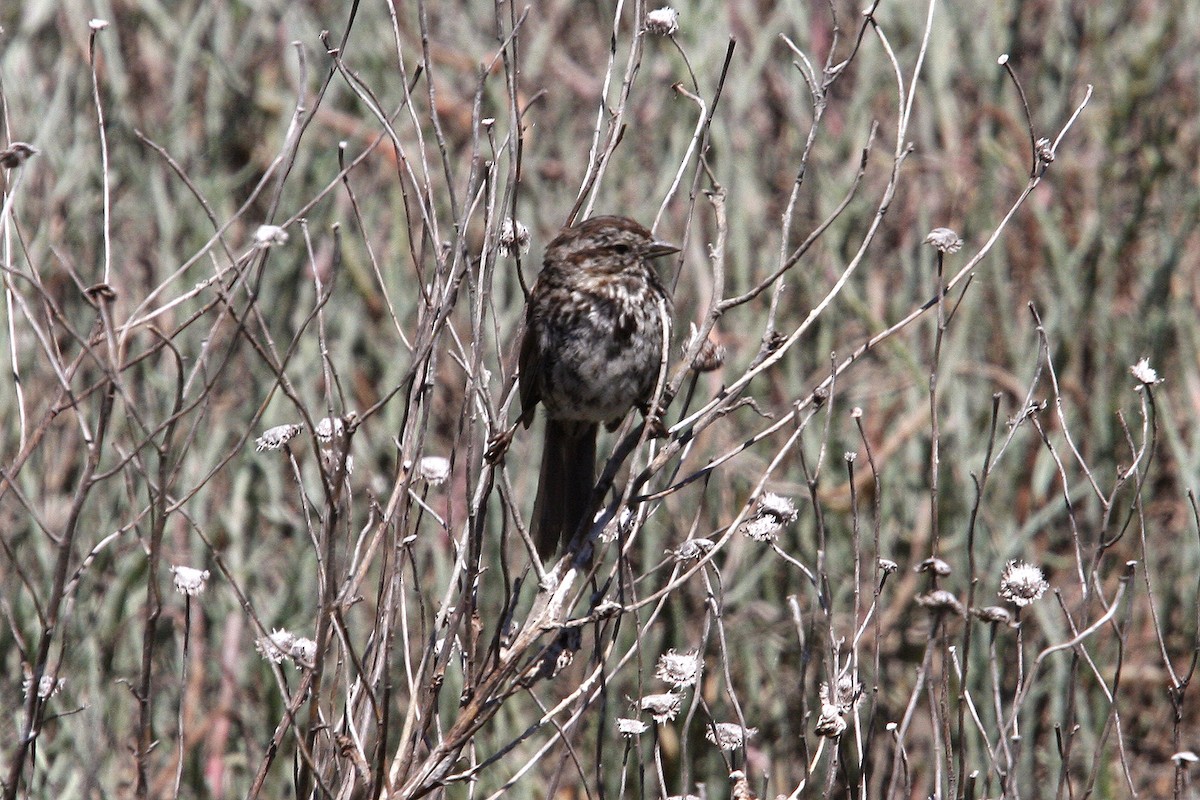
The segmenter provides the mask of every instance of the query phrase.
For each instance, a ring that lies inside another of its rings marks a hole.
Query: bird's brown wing
[[[540,399],[538,388],[542,357],[539,349],[536,344],[536,337],[531,321],[527,314],[521,342],[518,365],[519,396],[521,407],[520,420],[527,429],[532,422],[535,408]]]

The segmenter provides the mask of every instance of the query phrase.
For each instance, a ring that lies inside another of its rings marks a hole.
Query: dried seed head
[[[834,699],[835,703],[846,713],[856,704],[861,696],[862,690],[862,684],[855,681],[853,677],[849,674],[845,674],[838,678],[836,695]]]
[[[953,593],[943,589],[933,591],[917,596],[915,599],[918,604],[936,613],[942,613],[951,612],[961,617],[966,617],[965,609]]]
[[[327,417],[320,420],[317,424],[315,430],[316,435],[319,441],[326,444],[330,443],[335,437],[341,439],[345,433],[345,424],[342,418],[338,417]]]
[[[683,542],[672,551],[668,551],[677,561],[684,562],[699,559],[709,552],[716,544],[707,538],[695,538],[686,540]]]
[[[742,747],[746,741],[754,737],[757,733],[757,728],[744,728],[738,723],[716,723],[705,728],[705,736],[708,741],[716,745],[722,750],[734,750]]]
[[[847,674],[839,679],[832,697],[828,683],[822,682],[819,688],[821,711],[815,729],[816,734],[826,738],[838,738],[848,728],[844,716],[851,711],[861,695],[861,685],[857,683]]]
[[[831,705],[823,705],[822,710],[815,727],[815,732],[820,736],[832,739],[840,737],[847,728],[847,723],[839,714],[836,707]]]
[[[996,624],[1009,624],[1012,619],[1012,614],[1005,608],[998,606],[989,606],[982,608],[972,608],[970,613],[980,620],[984,622]]]
[[[924,243],[929,244],[941,253],[956,253],[962,248],[963,240],[951,229],[943,227],[939,227],[932,230],[925,239]]]
[[[674,8],[667,6],[646,13],[644,28],[646,32],[654,35],[667,36],[675,34],[679,27],[679,14]]]
[[[286,629],[274,629],[270,635],[260,636],[256,641],[256,649],[261,657],[277,664],[282,662],[284,658],[290,656],[293,645],[297,637]]]
[[[1142,358],[1134,365],[1130,367],[1130,371],[1141,386],[1153,386],[1161,383],[1163,379],[1158,374],[1150,365],[1148,358]]]
[[[832,706],[838,715],[844,715],[850,712],[857,703],[861,695],[862,688],[861,683],[857,683],[850,675],[846,674],[839,677],[832,696],[827,682],[822,682],[819,687],[819,696],[823,707],[827,705]]]
[[[1035,150],[1038,161],[1044,167],[1054,162],[1055,155],[1051,141],[1047,138],[1039,138],[1036,143]]]
[[[13,142],[10,146],[0,151],[0,167],[7,169],[14,169],[20,166],[32,157],[40,152],[38,149],[26,143],[20,142]]]
[[[757,797],[750,788],[749,783],[744,771],[740,770],[734,770],[729,775],[732,784],[730,794],[730,800],[757,800]]]
[[[919,573],[924,572],[931,573],[939,577],[945,577],[950,575],[952,571],[950,565],[942,559],[936,557],[932,557],[926,559],[918,564],[913,570]]]
[[[210,576],[209,570],[201,570],[185,566],[171,566],[170,570],[174,576],[174,588],[183,595],[190,596],[197,596],[205,590],[207,581]]]
[[[782,531],[783,527],[774,517],[768,516],[752,518],[742,523],[740,527],[742,533],[749,538],[761,542],[774,542]]]
[[[1007,563],[1002,573],[998,595],[1003,599],[1019,607],[1024,607],[1041,598],[1049,586],[1040,567],[1024,562],[1012,560]]]
[[[531,237],[528,227],[519,221],[514,222],[511,218],[505,218],[501,225],[497,240],[497,246],[500,254],[510,257],[527,253],[530,247]]]
[[[314,640],[303,637],[295,637],[290,647],[289,654],[293,660],[299,667],[307,669],[312,669],[315,664],[317,646]]]
[[[682,708],[682,695],[674,692],[646,695],[640,701],[640,709],[650,713],[656,723],[663,724],[674,719]]]
[[[890,575],[898,570],[898,565],[895,561],[885,558],[880,557],[877,561],[878,568],[886,575]]]
[[[441,456],[425,456],[418,463],[418,475],[430,485],[439,485],[443,483],[449,478],[451,470],[451,464],[449,459]]]
[[[254,247],[261,249],[265,249],[274,246],[280,246],[286,244],[289,238],[286,230],[279,226],[273,225],[261,225],[256,230],[254,237]]]
[[[255,441],[256,452],[267,450],[279,450],[302,431],[303,426],[298,424],[285,424],[266,429]]]
[[[697,682],[703,665],[697,651],[691,651],[684,653],[679,653],[672,649],[661,655],[658,661],[655,675],[658,679],[670,684],[677,689],[682,689],[693,685]]]
[[[756,501],[750,518],[743,522],[740,529],[743,534],[756,541],[773,542],[787,525],[791,524],[799,516],[794,504],[789,498],[773,493],[768,493],[759,497]]]
[[[1200,762],[1200,756],[1191,751],[1181,751],[1171,755],[1171,760],[1175,762],[1178,765],[1185,762],[1190,763]]]
[[[792,523],[799,516],[792,499],[773,493],[768,493],[761,496],[758,500],[758,513],[775,516],[783,525]]]
[[[701,345],[690,367],[697,372],[710,372],[718,370],[723,365],[726,355],[726,348],[715,340],[711,334]],[[696,326],[693,322],[690,327],[690,336],[681,349],[681,355],[685,355],[690,349],[699,333]]]
[[[37,697],[42,700],[46,700],[52,696],[60,693],[65,685],[65,679],[56,677],[51,675],[44,675],[38,680],[37,691]],[[27,699],[32,688],[32,680],[29,676],[23,680],[22,687],[24,695]]]
[[[616,723],[617,729],[619,734],[626,739],[630,739],[647,731],[649,726],[641,720],[634,718],[617,718]]]

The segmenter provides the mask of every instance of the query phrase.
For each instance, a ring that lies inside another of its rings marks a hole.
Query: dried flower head
[[[877,566],[886,576],[896,572],[898,569],[898,564],[894,561],[890,559],[880,557],[877,560]]]
[[[840,676],[831,695],[828,682],[822,682],[819,687],[819,696],[823,706],[828,705],[833,706],[839,715],[843,715],[851,711],[861,697],[862,685],[854,680],[849,674]]]
[[[280,226],[272,225],[261,225],[256,230],[254,236],[254,247],[261,249],[265,249],[274,246],[280,246],[286,244],[289,237],[287,231]]]
[[[266,450],[278,450],[282,448],[302,431],[303,426],[298,424],[284,424],[267,429],[256,439],[255,444],[256,453]]]
[[[822,682],[819,688],[821,711],[814,731],[819,735],[828,738],[837,738],[846,730],[847,726],[844,716],[852,710],[861,696],[861,684],[857,683],[850,675],[843,675],[838,680],[832,693],[827,682]]]
[[[317,652],[317,646],[314,640],[303,637],[295,637],[292,642],[289,650],[289,654],[295,663],[300,667],[310,669],[314,666]]]
[[[1009,624],[1012,619],[1012,614],[1005,608],[998,606],[989,606],[982,608],[971,608],[970,613],[980,620],[984,622],[995,624]]]
[[[98,32],[107,28],[109,25],[109,21],[99,18],[94,18],[89,21],[89,28],[94,32]]]
[[[697,372],[710,372],[718,370],[724,363],[726,355],[726,348],[709,335],[701,345],[690,367]],[[697,327],[693,322],[690,326],[690,336],[681,349],[681,355],[685,356],[692,346],[698,334]]]
[[[966,610],[953,593],[943,589],[939,589],[915,597],[917,604],[929,609],[934,612],[939,613],[951,612],[960,617],[966,617]]]
[[[258,637],[256,641],[256,649],[260,656],[277,664],[282,662],[284,658],[291,655],[293,645],[297,637],[286,629],[274,629],[270,635]]]
[[[439,485],[443,483],[449,478],[451,470],[451,464],[449,459],[441,456],[425,456],[418,463],[418,475],[430,485]]]
[[[784,527],[773,517],[766,516],[750,518],[741,524],[740,529],[743,534],[753,540],[767,543],[774,542],[782,531]]]
[[[51,675],[44,675],[38,680],[37,691],[37,697],[42,700],[50,698],[51,696],[59,694],[65,686],[65,679],[56,677]],[[23,680],[22,687],[24,696],[27,698],[32,688],[32,681],[31,677],[27,677]]]
[[[686,540],[676,547],[673,551],[669,551],[677,561],[684,562],[694,560],[701,558],[710,551],[715,546],[714,542],[706,538],[695,538]]]
[[[655,676],[660,680],[672,685],[677,689],[681,689],[694,685],[698,680],[703,666],[697,650],[684,653],[679,653],[672,649],[661,655],[658,661]]]
[[[951,229],[943,227],[939,227],[932,230],[925,239],[924,243],[929,244],[941,253],[955,253],[959,251],[963,244],[963,240]]]
[[[837,712],[836,706],[828,705],[823,705],[822,710],[815,727],[815,731],[819,736],[832,739],[840,737],[847,728],[847,723]]]
[[[1142,358],[1134,365],[1130,367],[1130,371],[1141,386],[1153,386],[1161,383],[1163,379],[1158,374],[1150,365],[1148,358]]]
[[[757,797],[750,788],[749,783],[744,771],[740,770],[734,770],[728,775],[732,784],[730,794],[730,800],[757,800]]]
[[[640,709],[651,714],[656,723],[663,724],[674,719],[682,708],[682,695],[674,692],[646,695],[640,700]]]
[[[741,532],[749,538],[764,542],[773,542],[785,528],[799,516],[793,502],[789,498],[773,493],[767,493],[757,499],[750,517],[740,525]]]
[[[1181,751],[1171,755],[1171,760],[1177,764],[1181,764],[1185,762],[1190,763],[1200,762],[1200,756],[1191,751]]]
[[[1012,560],[1007,563],[1001,575],[999,594],[1001,598],[1019,607],[1024,607],[1041,598],[1049,586],[1040,567],[1024,562]]]
[[[644,28],[646,32],[654,35],[667,36],[675,34],[679,28],[679,13],[674,8],[667,6],[646,13]]]
[[[174,565],[170,569],[174,577],[174,588],[183,595],[190,596],[197,596],[205,590],[207,581],[210,576],[209,570],[201,570],[185,566]]]
[[[510,257],[528,252],[530,247],[531,237],[528,227],[519,221],[514,222],[511,218],[505,218],[501,225],[497,240],[498,251],[503,255]]]
[[[326,444],[332,441],[335,437],[341,439],[345,433],[345,424],[342,418],[338,417],[327,417],[320,420],[317,424],[315,430],[316,435],[319,441]]]
[[[623,738],[630,739],[647,731],[649,727],[647,723],[635,718],[617,718],[616,723],[618,732]]]
[[[855,681],[853,677],[849,674],[844,674],[838,678],[837,687],[837,693],[834,699],[837,704],[848,711],[857,703],[861,696],[863,687],[861,683]]]
[[[931,573],[939,577],[945,577],[950,575],[952,571],[950,565],[945,561],[936,557],[930,557],[919,563],[913,570],[919,573],[926,572]]]
[[[734,750],[742,747],[746,741],[754,737],[757,733],[757,728],[744,728],[738,723],[716,723],[706,727],[705,734],[706,739],[723,750]]]
[[[1055,158],[1055,154],[1051,140],[1043,137],[1038,139],[1036,143],[1035,150],[1038,161],[1044,167],[1054,162]]]
[[[790,524],[799,516],[792,499],[773,493],[768,493],[761,496],[758,500],[758,513],[771,515],[777,517],[782,524]]]
[[[13,142],[10,146],[0,151],[0,167],[7,169],[14,169],[20,166],[27,160],[40,152],[38,149],[24,142]]]

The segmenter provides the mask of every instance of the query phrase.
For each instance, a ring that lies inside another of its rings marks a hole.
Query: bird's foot
[[[514,425],[509,428],[495,435],[489,440],[487,449],[485,452],[485,460],[490,464],[495,465],[503,458],[516,432],[517,425]]]

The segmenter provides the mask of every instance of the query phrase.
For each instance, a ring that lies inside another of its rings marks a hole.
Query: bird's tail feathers
[[[553,556],[558,549],[569,542],[591,509],[591,498],[595,482],[595,465],[598,424],[588,422],[547,419],[539,481],[535,502],[531,534],[540,558],[544,561]]]

